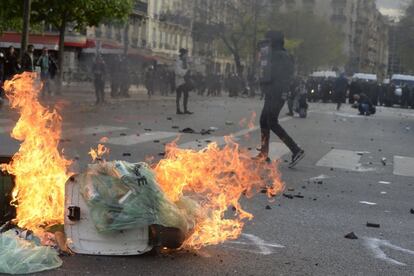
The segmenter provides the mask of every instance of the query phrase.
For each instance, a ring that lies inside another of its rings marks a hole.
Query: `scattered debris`
[[[172,119],[172,117],[166,117],[168,118],[166,119],[171,121]]]
[[[150,132],[153,130],[149,128],[145,128],[144,130]]]
[[[160,143],[160,140],[155,140],[152,142],[156,143]]]
[[[235,123],[231,121],[226,121],[225,124],[228,125],[232,125]]]
[[[366,226],[368,227],[375,228],[380,228],[380,224],[367,222]]]
[[[294,195],[294,197],[303,199],[305,197],[303,195],[297,194],[298,195]]]
[[[165,152],[161,152],[157,154],[160,156],[165,156]]]
[[[365,201],[361,201],[358,203],[374,206],[372,205],[377,205],[377,203]]]
[[[350,239],[355,240],[359,238],[354,234],[356,233],[353,232],[351,232],[349,233],[344,236],[346,239]]]
[[[294,196],[290,194],[283,193],[283,196],[287,198],[292,199],[294,198]]]
[[[123,156],[126,157],[130,157],[131,155],[131,153],[123,153],[122,157]]]
[[[387,192],[385,191],[381,191],[381,194],[387,194]]]
[[[385,166],[386,166],[387,159],[384,157],[381,159],[381,161],[384,167]]]
[[[295,191],[295,189],[293,188],[288,188],[288,191]]]
[[[208,130],[202,129],[200,132],[201,135],[210,135],[211,134],[211,130]]]
[[[268,205],[266,205],[265,209],[268,210],[273,209]]]
[[[391,183],[392,182],[385,181],[380,181],[378,182],[379,184],[390,185]]]
[[[216,127],[209,127],[209,130],[212,131],[216,131],[219,129]]]
[[[172,126],[172,129],[179,129],[179,126]]]
[[[120,136],[127,136],[127,134],[125,133],[120,133]]]
[[[414,209],[410,209],[410,213],[413,214],[414,214]]]
[[[180,131],[180,132],[185,133],[193,134],[196,132],[191,128],[185,128]]]

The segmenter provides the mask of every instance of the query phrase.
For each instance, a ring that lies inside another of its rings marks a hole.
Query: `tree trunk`
[[[243,65],[241,64],[241,60],[240,56],[237,51],[234,51],[233,54],[234,59],[236,67],[236,70],[239,77],[242,78],[243,76]]]
[[[30,24],[31,2],[31,0],[24,0],[23,5],[23,27],[21,40],[20,59],[21,60],[25,51],[26,51],[28,43]]]
[[[57,94],[61,94],[63,78],[63,71],[64,51],[64,44],[66,25],[66,19],[64,16],[59,27],[59,43],[58,60],[57,89]]]

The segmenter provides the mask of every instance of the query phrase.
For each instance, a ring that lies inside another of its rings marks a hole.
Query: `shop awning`
[[[29,34],[29,44],[33,44],[36,49],[41,49],[44,47],[54,50],[58,50],[59,37],[58,34]],[[7,47],[12,46],[18,49],[20,48],[21,38],[21,34],[14,32],[4,32],[0,37],[0,47],[6,48]],[[65,44],[64,42],[65,47],[73,47],[84,48],[86,45],[86,37],[81,35],[77,36],[78,35],[66,35],[65,38]]]

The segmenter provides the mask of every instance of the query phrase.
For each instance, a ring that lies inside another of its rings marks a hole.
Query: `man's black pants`
[[[260,123],[262,139],[261,144],[261,153],[267,157],[269,150],[270,130],[272,130],[283,142],[290,149],[293,154],[296,154],[300,149],[293,139],[289,136],[279,123],[278,118],[280,112],[283,107],[285,102],[283,99],[276,97],[272,99],[272,98],[266,95],[264,106],[260,118]]]
[[[177,111],[181,110],[180,109],[180,103],[181,95],[183,95],[183,102],[184,112],[187,111],[188,111],[187,106],[188,105],[189,91],[186,86],[185,84],[181,85],[176,89],[176,103]]]

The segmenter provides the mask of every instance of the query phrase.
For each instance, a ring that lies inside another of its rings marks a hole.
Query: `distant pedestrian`
[[[333,88],[334,92],[334,101],[337,105],[336,109],[339,111],[341,107],[342,103],[344,103],[346,100],[346,94],[348,90],[348,81],[343,73],[335,80]]]
[[[4,65],[5,57],[3,53],[3,52],[0,51],[0,108],[2,107],[3,103],[4,91],[3,87],[4,81]]]
[[[18,59],[15,50],[13,46],[10,46],[7,51],[4,58],[4,80],[10,80],[13,76],[19,72],[19,68]]]
[[[126,98],[130,98],[129,91],[131,84],[130,72],[129,67],[128,60],[126,55],[123,55],[120,61],[119,80],[120,78],[120,96]]]
[[[105,81],[106,67],[104,62],[101,56],[99,55],[98,54],[92,68],[92,72],[94,77],[94,84],[96,96],[96,104],[100,104],[105,102],[105,95],[104,91],[105,85]]]
[[[35,71],[34,54],[34,47],[31,43],[29,46],[28,44],[27,50],[23,55],[21,63],[21,68],[23,72],[33,72]]]
[[[147,90],[148,97],[151,98],[151,97],[154,93],[154,78],[155,78],[154,74],[155,74],[154,68],[151,64],[146,70],[145,75],[145,86]]]
[[[270,58],[267,62],[270,73],[270,79],[261,79],[260,81],[262,90],[264,91],[265,97],[264,106],[260,117],[261,139],[261,143],[260,154],[256,157],[259,159],[268,160],[269,149],[270,131],[271,130],[285,143],[292,153],[292,159],[289,166],[291,168],[293,167],[304,157],[305,153],[286,132],[279,123],[278,119],[280,112],[284,105],[291,81],[294,75],[294,63],[292,58],[287,52],[284,47],[284,37],[283,33],[275,31],[269,31],[265,37],[271,42]]]
[[[53,60],[49,55],[48,49],[45,46],[42,50],[42,54],[37,61],[36,65],[40,67],[41,70],[40,75],[43,86],[42,91],[42,96],[45,96],[45,92],[47,92],[50,96],[51,94],[51,89],[50,84],[51,72],[53,72],[57,66]]]
[[[189,66],[187,58],[188,54],[188,50],[182,48],[179,52],[179,56],[176,61],[175,65],[176,87],[177,85],[176,92],[176,113],[179,114],[194,114],[188,110],[188,103],[189,93],[192,88],[190,82],[190,75]],[[182,112],[180,108],[180,104],[181,96],[183,96],[183,104],[184,112]]]

